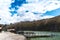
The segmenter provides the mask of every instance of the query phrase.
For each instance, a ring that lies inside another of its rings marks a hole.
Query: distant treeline
[[[60,32],[60,16],[58,16],[53,18],[40,20],[34,21],[30,21],[20,22],[13,24],[12,23],[9,25],[5,27],[8,29],[12,29],[13,28],[17,31],[21,31],[19,30],[24,31],[26,30],[31,31],[49,31]]]

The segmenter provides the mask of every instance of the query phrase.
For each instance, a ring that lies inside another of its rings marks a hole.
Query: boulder
[[[21,35],[8,32],[1,32],[0,35],[0,40],[27,40],[25,36]]]

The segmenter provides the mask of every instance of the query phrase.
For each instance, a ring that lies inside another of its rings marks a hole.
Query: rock
[[[25,36],[12,33],[8,32],[3,32],[1,33],[0,34],[0,40],[27,40]]]

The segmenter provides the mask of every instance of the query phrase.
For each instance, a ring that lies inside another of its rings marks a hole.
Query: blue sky
[[[1,21],[0,19],[0,24],[8,24],[22,21],[29,21],[38,20],[50,18],[60,15],[60,1],[58,0],[1,0],[0,3],[0,15]]]
[[[47,11],[44,15],[43,13],[43,17],[45,15],[49,15],[56,16],[60,15],[60,8],[50,11]]]

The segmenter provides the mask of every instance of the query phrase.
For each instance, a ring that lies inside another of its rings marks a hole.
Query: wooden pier
[[[34,32],[24,31],[20,31],[17,33],[24,35],[26,37],[30,37],[28,38],[35,37],[49,37],[54,36],[54,35],[50,33],[44,34],[45,33],[42,34],[38,33],[38,34]]]

